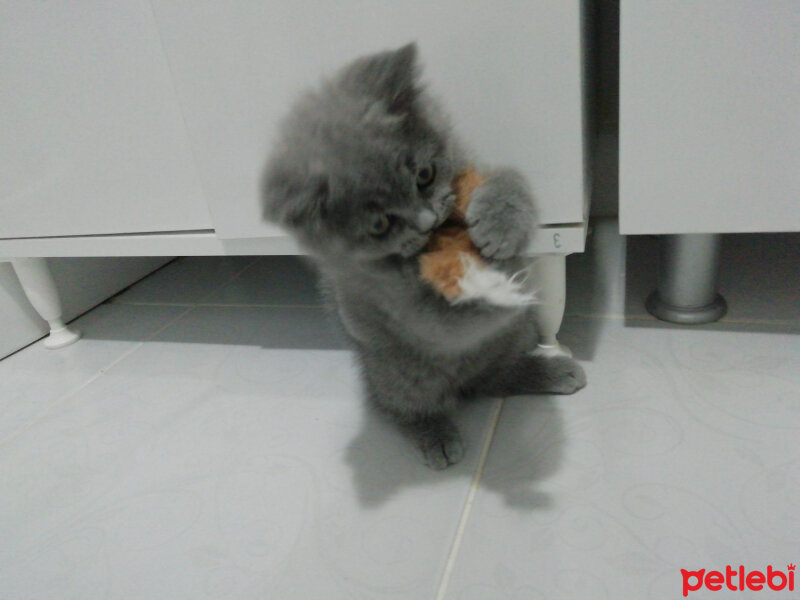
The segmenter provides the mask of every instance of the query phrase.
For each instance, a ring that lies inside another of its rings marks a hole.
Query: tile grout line
[[[195,306],[201,304],[203,299],[207,298],[218,291],[223,289],[241,277],[244,273],[255,265],[259,261],[257,256],[241,269],[236,272],[224,282],[210,290],[205,294],[201,296],[199,302],[191,303]]]
[[[483,474],[490,450],[504,405],[505,398],[501,398],[497,404],[475,473],[473,477],[452,544],[450,548],[442,577],[436,595],[436,600],[444,600],[464,535],[466,528]]]
[[[7,445],[32,428],[51,413],[57,407],[62,405],[75,395],[84,389],[126,358],[142,347],[144,343],[153,339],[166,329],[174,324],[200,305],[196,303],[183,303],[133,302],[115,301],[113,297],[104,303],[111,305],[150,306],[182,307],[186,309],[120,356],[103,367],[77,387],[68,391],[48,406],[30,422],[4,439],[0,439],[0,447]],[[214,288],[201,297],[207,297],[239,277],[258,262],[258,258],[256,257],[230,277],[226,282]]]
[[[193,310],[193,307],[189,307],[174,318],[170,320],[161,327],[118,357],[100,369],[93,375],[77,387],[67,392],[49,405],[40,413],[33,418],[29,423],[18,430],[5,439],[0,439],[0,447],[8,445],[22,435],[34,427],[58,407],[61,406],[74,396],[87,387],[122,361],[142,347],[146,342],[151,340]]]
[[[185,302],[160,302],[138,301],[114,301],[113,304],[136,306],[145,306],[200,307],[233,308],[293,308],[316,309],[322,309],[327,308],[323,305],[299,304],[276,304],[254,303],[231,303],[199,302],[195,303]]]
[[[105,304],[115,304],[137,306],[163,306],[194,307],[202,304],[202,299],[206,298],[222,289],[240,277],[245,272],[252,267],[258,262],[258,257],[254,257],[249,263],[231,275],[223,282],[204,293],[200,294],[201,302],[173,302],[125,300],[125,293],[128,288],[106,300]],[[134,287],[140,282],[155,274],[155,273],[176,262],[171,260],[171,262],[152,272],[133,284],[130,288]]]

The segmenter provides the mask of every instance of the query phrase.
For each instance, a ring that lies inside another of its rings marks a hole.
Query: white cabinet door
[[[75,3],[0,0],[0,238],[203,229],[212,226],[197,174],[151,10],[147,0],[120,2],[85,0]]]
[[[620,224],[622,233],[714,233],[800,230],[800,3],[796,0],[706,0],[687,2],[643,2],[639,0],[623,0],[621,5],[620,152]]]
[[[491,164],[514,165],[527,173],[541,202],[544,223],[572,223],[584,220],[580,2],[576,1],[528,0],[524,2],[447,0],[427,1],[373,0],[325,2],[317,0],[274,1],[154,0],[153,5],[218,235],[224,238],[272,236],[276,231],[261,221],[258,196],[259,178],[277,123],[297,93],[359,55],[399,46],[416,39],[425,67],[424,78],[447,105],[461,134],[483,160]]]

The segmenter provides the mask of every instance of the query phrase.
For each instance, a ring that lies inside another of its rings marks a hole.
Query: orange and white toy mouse
[[[472,166],[455,177],[452,184],[456,197],[451,215],[432,235],[426,248],[420,256],[420,267],[421,277],[453,304],[474,300],[481,300],[500,306],[517,306],[534,303],[536,294],[526,289],[525,270],[509,275],[488,264],[470,238],[466,221],[466,214],[472,192],[486,182],[486,178],[478,173]]]

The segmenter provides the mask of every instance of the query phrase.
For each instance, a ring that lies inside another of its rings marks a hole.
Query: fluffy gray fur
[[[471,162],[453,135],[442,111],[419,84],[416,45],[360,58],[298,101],[282,124],[280,138],[264,173],[264,215],[292,233],[318,265],[324,292],[329,296],[353,345],[369,399],[413,439],[427,465],[439,470],[459,461],[463,455],[462,439],[450,417],[462,397],[538,393],[572,393],[586,385],[581,366],[568,358],[540,359],[526,353],[536,342],[531,307],[499,307],[476,301],[453,306],[420,279],[417,256],[433,231],[450,213],[454,199],[451,179]],[[523,177],[511,170],[498,170],[474,193],[467,216],[470,234],[487,260],[511,275],[527,264],[522,254],[536,223],[533,200]]]

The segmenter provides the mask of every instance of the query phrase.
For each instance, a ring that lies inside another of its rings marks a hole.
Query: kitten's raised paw
[[[506,170],[494,172],[483,185],[479,186],[472,194],[471,200],[466,212],[466,219],[470,237],[485,258],[496,260],[505,260],[518,255],[525,247],[535,220],[533,204],[525,181],[517,172]]]
[[[545,363],[544,392],[558,394],[572,394],[586,386],[587,382],[585,371],[574,359],[563,356],[558,356],[545,359]]]

